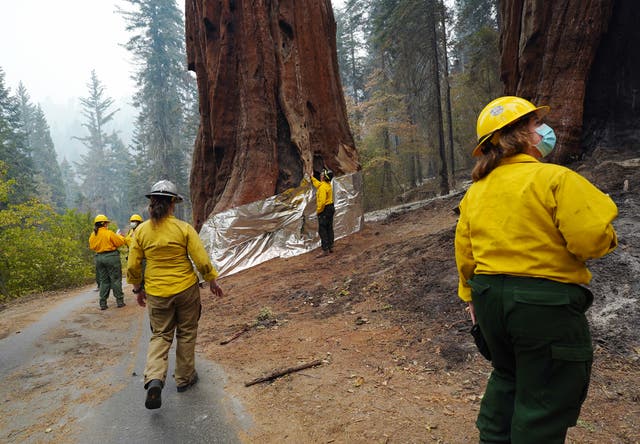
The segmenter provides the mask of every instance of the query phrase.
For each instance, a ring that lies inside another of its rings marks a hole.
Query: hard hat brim
[[[538,107],[524,115],[513,121],[509,122],[498,128],[497,128],[492,132],[484,136],[479,140],[477,145],[472,152],[472,157],[478,157],[482,155],[482,146],[492,137],[495,132],[500,130],[533,113],[537,114],[539,118],[543,118],[550,111],[550,107],[545,105]]]
[[[179,203],[183,201],[183,197],[178,194],[175,194],[167,192],[163,192],[159,191],[160,192],[155,192],[145,195],[145,197],[150,198],[153,196],[162,196],[174,198],[175,203]]]

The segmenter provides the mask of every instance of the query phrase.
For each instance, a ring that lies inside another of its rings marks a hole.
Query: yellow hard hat
[[[94,224],[101,222],[110,222],[106,215],[100,214],[99,214],[95,217],[94,222]]]
[[[130,218],[130,222],[143,222],[143,218],[138,214],[132,214]]]
[[[537,107],[527,100],[514,96],[504,96],[491,101],[480,113],[477,122],[477,136],[478,144],[472,152],[472,156],[480,156],[482,145],[497,131],[516,121],[529,113],[536,112],[540,118],[549,113],[549,107],[545,106]]]

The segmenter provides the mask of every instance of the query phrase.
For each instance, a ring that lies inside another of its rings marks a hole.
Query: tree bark
[[[335,40],[336,27],[330,0],[185,0],[188,69],[196,72],[199,92],[201,121],[194,150],[191,177],[191,195],[194,225],[198,229],[211,214],[271,196],[299,184],[305,171],[329,167],[337,175],[358,171],[360,167],[357,154],[349,127],[338,67]]]
[[[580,145],[586,85],[601,38],[607,30],[613,6],[613,0],[558,0],[545,2],[538,0],[500,0],[500,21],[502,25],[500,42],[502,58],[501,63],[501,75],[507,95],[516,95],[530,100],[537,105],[548,105],[552,108],[547,120],[555,130],[558,138],[557,147],[550,157],[553,162],[564,163],[581,154],[583,150]]]

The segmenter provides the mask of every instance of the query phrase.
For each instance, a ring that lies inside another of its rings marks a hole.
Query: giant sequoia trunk
[[[505,84],[505,93],[530,99],[536,104],[547,104],[552,107],[548,120],[558,135],[558,147],[550,159],[561,164],[598,146],[627,145],[638,142],[640,134],[640,52],[637,48],[640,37],[640,9],[636,0],[556,0],[552,1],[526,0],[500,0],[501,24],[502,79]]]
[[[194,224],[198,229],[210,214],[268,197],[299,184],[305,171],[329,167],[338,175],[354,172],[360,169],[352,136],[349,129],[337,62],[335,38],[336,29],[330,0],[186,0],[186,32],[189,69],[196,72],[199,91],[201,122],[194,150],[191,178],[191,194]]]

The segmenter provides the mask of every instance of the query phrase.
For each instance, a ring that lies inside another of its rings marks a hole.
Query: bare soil
[[[243,402],[255,423],[243,438],[250,443],[426,443],[477,443],[478,435],[474,424],[491,365],[478,354],[468,332],[470,322],[456,294],[457,282],[453,248],[456,215],[453,211],[462,195],[456,195],[434,200],[418,210],[396,210],[383,222],[368,223],[360,233],[337,241],[334,254],[317,259],[315,251],[292,259],[274,260],[221,280],[228,297],[220,303],[204,296],[205,308],[201,328],[199,351],[223,366],[229,377],[226,389]],[[640,216],[640,180],[638,160],[625,158],[595,153],[589,163],[573,165],[615,199],[621,212],[616,224],[621,246],[610,255],[589,265],[595,277],[590,287],[597,299],[589,312],[596,353],[589,395],[577,426],[570,430],[567,443],[640,443],[640,331],[640,311],[638,307],[640,255],[637,230]],[[322,358],[323,365],[247,388],[243,384],[263,375]],[[244,332],[226,345],[219,345],[240,332]]]
[[[316,251],[290,259],[276,259],[220,280],[227,297],[217,301],[203,289],[203,309],[197,353],[221,365],[228,376],[224,390],[240,401],[252,419],[252,427],[240,433],[245,443],[477,443],[478,435],[474,424],[491,366],[477,352],[469,334],[470,320],[456,294],[457,279],[453,249],[456,215],[453,211],[463,194],[433,200],[417,210],[396,209],[384,221],[367,223],[360,233],[336,241],[335,253],[318,259]],[[590,287],[597,298],[589,313],[596,353],[590,390],[577,426],[570,430],[567,443],[640,443],[640,311],[638,307],[640,254],[637,230],[640,214],[640,160],[595,153],[588,163],[572,165],[614,198],[621,213],[615,224],[621,245],[614,253],[589,265],[595,277]],[[37,299],[9,307],[0,313],[1,337],[35,320],[39,314],[32,310],[42,306]],[[109,323],[117,313],[117,323],[108,328],[126,331],[125,322],[141,316],[129,291],[126,310],[109,312]],[[247,381],[318,359],[323,364],[245,388]],[[91,365],[75,362],[76,369]]]

